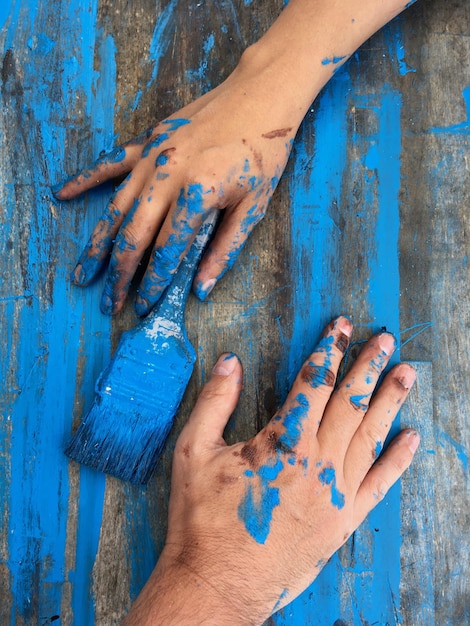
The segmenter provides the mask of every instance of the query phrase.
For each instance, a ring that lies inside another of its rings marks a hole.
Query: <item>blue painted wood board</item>
[[[470,6],[466,0],[419,2],[367,42],[323,90],[300,128],[290,160],[267,215],[244,250],[237,265],[203,304],[191,300],[187,317],[190,335],[198,350],[198,362],[182,408],[155,477],[146,489],[135,488],[69,462],[62,451],[75,423],[92,401],[94,384],[121,332],[135,322],[131,305],[113,321],[98,312],[102,279],[84,291],[71,286],[68,274],[111,192],[111,185],[69,203],[59,203],[51,196],[50,185],[214,86],[232,70],[242,50],[267,28],[283,2],[231,2],[68,0],[3,0],[0,9],[0,42],[2,57],[0,128],[1,309],[0,402],[0,624],[108,625],[118,623],[151,571],[164,542],[172,445],[218,353],[236,348],[245,364],[245,394],[226,431],[229,442],[249,437],[266,422],[286,394],[296,372],[327,320],[342,312],[352,315],[357,331],[352,355],[371,331],[385,325],[401,340],[397,357],[415,362],[419,381],[401,417],[402,425],[419,426],[424,440],[413,468],[325,568],[312,587],[268,622],[279,625],[353,626],[390,624],[456,626],[469,624],[469,519],[468,450],[470,305],[468,291],[470,164]]]

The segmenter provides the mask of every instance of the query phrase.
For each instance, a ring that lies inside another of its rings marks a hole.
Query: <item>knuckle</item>
[[[357,389],[355,393],[350,393],[348,398],[349,404],[355,411],[365,413],[369,407],[369,403],[372,391],[367,391],[363,389]]]
[[[383,435],[379,426],[375,424],[368,424],[364,425],[362,438],[364,442],[364,447],[371,450],[371,456],[373,461],[378,457],[382,449],[383,441]]]
[[[378,477],[374,482],[372,488],[372,494],[374,498],[377,502],[381,501],[383,499],[390,488],[391,484],[383,477]]]
[[[324,386],[333,388],[336,380],[336,375],[328,366],[315,364],[314,362],[310,361],[303,364],[300,374],[301,380],[313,388],[317,388],[321,386]]]
[[[123,210],[119,205],[119,200],[117,196],[111,199],[105,209],[103,216],[103,220],[108,222],[112,224],[121,218],[123,214]]]
[[[143,243],[142,239],[142,235],[132,222],[129,222],[120,232],[116,238],[116,245],[121,252],[128,251],[133,251],[141,247]]]
[[[411,459],[411,454],[407,449],[406,451],[398,448],[392,458],[390,458],[389,462],[396,476],[400,476],[406,470],[410,463]]]
[[[225,378],[221,378],[223,379],[217,381],[211,380],[203,387],[200,394],[200,398],[214,404],[215,401],[223,400],[225,403],[227,396],[227,392],[229,388],[230,384]]]

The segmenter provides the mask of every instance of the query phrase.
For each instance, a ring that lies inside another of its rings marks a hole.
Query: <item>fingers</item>
[[[135,305],[136,315],[145,316],[158,300],[164,289],[168,286],[184,255],[189,248],[205,217],[220,204],[215,196],[215,188],[199,184],[190,184],[180,189],[176,204],[169,213],[156,240],[152,256],[140,285]]]
[[[152,129],[150,129],[131,140],[115,148],[110,152],[102,155],[89,167],[85,168],[64,182],[54,185],[52,188],[53,195],[60,200],[69,200],[99,185],[104,182],[121,176],[131,171],[141,156],[143,147],[152,133]]]
[[[178,445],[192,445],[199,451],[225,445],[223,438],[223,432],[227,422],[238,402],[243,383],[242,366],[237,356],[233,353],[227,353],[221,355],[215,365],[210,379],[204,386],[193,410],[181,434]]]
[[[390,488],[401,476],[409,466],[418,447],[420,438],[416,431],[409,429],[400,433],[392,442],[380,458],[370,469],[360,486],[355,501],[354,522],[355,529],[386,494]]]
[[[267,428],[274,431],[278,436],[276,448],[289,454],[295,448],[308,448],[312,439],[317,431],[327,404],[333,391],[339,366],[349,342],[353,327],[351,321],[345,317],[339,317],[326,328],[322,338],[313,352],[302,367],[280,412],[274,416]]]
[[[232,268],[251,233],[255,227],[263,218],[266,212],[268,198],[258,204],[251,195],[231,211],[226,211],[224,218],[209,248],[205,254],[201,262],[193,284],[193,292],[201,301],[205,300],[216,284],[228,270]]]
[[[161,133],[147,143],[140,160],[124,183],[118,189],[107,210],[96,227],[84,252],[81,256],[73,274],[75,285],[87,285],[97,273],[104,260],[112,252],[101,302],[102,313],[113,315],[121,309],[128,292],[130,283],[145,252],[154,239],[167,211],[176,181],[171,186],[165,169],[168,159],[166,151],[160,152],[153,147],[163,138]]]
[[[359,485],[380,453],[393,421],[414,384],[416,376],[415,370],[408,364],[403,363],[396,366],[386,375],[373,399],[363,420],[356,432],[347,451],[344,466],[344,473],[348,484]]]
[[[146,172],[144,168],[136,168],[133,175],[129,177],[119,186],[93,231],[87,245],[82,253],[72,274],[72,281],[78,286],[86,286],[96,277],[105,261],[113,249],[119,230],[135,203],[142,187]]]
[[[156,198],[144,192],[134,203],[127,215],[114,239],[109,267],[101,301],[101,311],[106,314],[115,314],[121,309],[127,296],[130,283],[146,250],[153,241],[156,233],[159,229],[167,210],[169,196],[171,192],[165,182],[161,184]]]
[[[394,351],[396,344],[394,337],[389,333],[383,332],[372,337],[364,346],[354,364],[337,389],[328,406],[327,412],[318,432],[318,440],[328,449],[334,450],[340,458],[344,458],[353,436],[364,418],[379,378]]]

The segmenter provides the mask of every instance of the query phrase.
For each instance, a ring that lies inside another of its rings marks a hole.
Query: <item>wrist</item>
[[[192,565],[186,564],[184,557],[177,562],[174,558],[168,559],[164,552],[155,569],[124,622],[122,626],[193,626],[197,624],[203,626],[254,626],[265,621],[252,614],[252,597],[244,599],[239,587],[233,588],[230,580],[232,576],[224,578],[224,571],[218,568],[218,576],[212,579],[196,562]]]

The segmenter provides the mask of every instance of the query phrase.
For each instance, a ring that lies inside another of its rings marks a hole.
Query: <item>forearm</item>
[[[270,106],[288,111],[289,118],[299,125],[310,105],[337,68],[369,37],[403,10],[409,4],[403,0],[291,0],[271,27],[260,40],[246,51],[240,64],[246,76],[252,71],[275,98],[271,100]]]
[[[164,565],[167,560],[163,555],[150,578],[121,626],[221,626],[225,624],[232,626],[255,626],[262,623],[269,613],[266,609],[261,617],[262,605],[265,598],[261,598],[258,603],[253,604],[253,594],[243,588],[243,582],[239,576],[234,578],[234,572],[226,568],[215,568],[213,575],[207,573],[207,558],[203,567],[196,560],[192,565],[184,563],[184,558],[170,559],[169,565]]]

